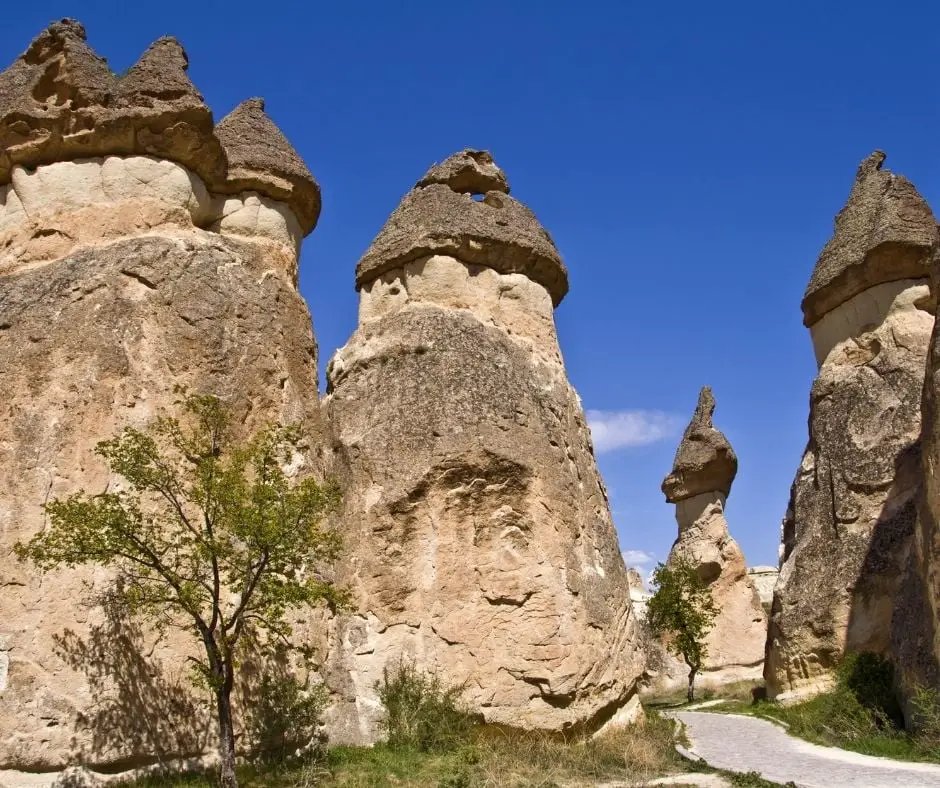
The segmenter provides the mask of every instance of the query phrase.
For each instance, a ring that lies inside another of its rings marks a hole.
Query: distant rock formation
[[[336,622],[327,679],[342,698],[330,719],[335,741],[373,742],[380,712],[373,683],[403,658],[440,674],[447,682],[468,682],[466,699],[490,723],[554,730],[591,729],[635,709],[635,683],[641,667],[627,577],[579,399],[567,380],[555,332],[553,308],[567,292],[567,273],[551,238],[526,206],[510,197],[507,180],[488,152],[466,150],[433,167],[405,197],[358,264],[355,278],[360,293],[359,328],[330,361],[324,410],[332,430],[337,473],[347,492],[344,519],[352,552],[338,576],[352,587],[359,613]]]
[[[672,470],[663,481],[662,488],[668,502],[675,504],[679,533],[666,564],[682,558],[695,566],[701,579],[708,584],[719,613],[706,639],[708,651],[705,670],[700,677],[704,682],[714,684],[760,676],[764,653],[767,619],[756,590],[748,574],[743,552],[730,534],[724,514],[725,503],[737,471],[737,458],[727,439],[712,423],[715,401],[710,388],[706,386],[701,389],[696,409],[679,445]],[[687,669],[681,672],[681,682],[685,680]]]
[[[184,644],[159,639],[100,607],[83,605],[85,580],[103,589],[108,571],[83,568],[44,575],[12,558],[11,546],[44,528],[43,502],[78,491],[103,492],[112,481],[93,447],[128,425],[142,426],[175,403],[177,383],[231,400],[247,430],[273,419],[303,423],[311,436],[320,436],[316,352],[308,309],[296,289],[297,255],[302,236],[314,228],[319,211],[319,190],[314,179],[255,99],[218,124],[186,74],[186,54],[174,39],[159,39],[121,79],[87,45],[81,24],[66,19],[47,28],[0,77],[0,573],[0,769],[56,770],[76,760],[108,769],[198,752],[207,744],[204,715],[187,690]]]
[[[935,319],[928,286],[929,260],[937,241],[937,224],[929,208],[908,180],[882,168],[885,155],[877,150],[861,163],[847,204],[836,218],[834,235],[823,249],[803,299],[804,321],[811,333],[819,370],[810,395],[809,441],[793,486],[783,531],[783,560],[774,598],[768,639],[765,675],[770,695],[787,700],[819,692],[830,684],[833,669],[846,651],[889,652],[894,607],[907,561],[922,475],[920,459],[921,400],[928,343]]]
[[[649,593],[645,582],[640,571],[632,567],[627,567],[627,574],[630,597],[634,612],[637,618],[641,620],[645,618],[647,603],[651,595]]]
[[[755,566],[748,568],[747,572],[751,581],[758,593],[762,606],[767,614],[769,615],[771,609],[774,589],[779,575],[779,571],[776,567],[766,566]]]

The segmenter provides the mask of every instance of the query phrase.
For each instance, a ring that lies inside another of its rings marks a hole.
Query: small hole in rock
[[[388,292],[392,295],[398,295],[401,291],[399,287],[398,286],[394,286],[390,288]]]
[[[471,196],[472,199],[477,202],[483,202],[485,197],[486,196],[480,193],[472,193]]]

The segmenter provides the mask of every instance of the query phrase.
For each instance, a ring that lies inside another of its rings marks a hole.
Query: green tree
[[[694,566],[685,559],[677,559],[666,565],[660,563],[653,572],[651,580],[655,590],[648,603],[646,621],[652,633],[665,638],[668,649],[683,660],[689,669],[687,697],[690,702],[694,699],[694,683],[697,673],[702,669],[707,653],[705,638],[713,625],[717,612],[709,587],[701,580]]]
[[[343,603],[346,595],[318,573],[318,568],[335,559],[341,546],[337,532],[324,526],[325,515],[336,507],[340,495],[333,484],[320,484],[310,477],[295,481],[287,470],[300,451],[300,433],[295,427],[270,426],[243,443],[233,439],[229,409],[216,397],[188,395],[182,400],[182,419],[161,417],[145,430],[129,429],[95,447],[112,472],[126,479],[126,489],[115,488],[92,496],[83,491],[45,505],[51,524],[27,543],[14,546],[18,557],[46,570],[95,563],[114,569],[114,589],[130,614],[142,617],[162,632],[169,626],[191,634],[201,646],[198,657],[190,657],[194,684],[213,694],[218,721],[221,787],[236,788],[232,693],[237,666],[249,649],[273,650],[288,643],[291,630],[286,614],[296,607],[324,602],[334,607]]]

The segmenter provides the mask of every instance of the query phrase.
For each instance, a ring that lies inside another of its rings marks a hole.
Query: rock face
[[[553,323],[553,306],[567,291],[567,275],[552,241],[529,209],[509,196],[506,179],[487,152],[465,151],[432,168],[404,199],[358,264],[359,326],[330,362],[325,410],[332,430],[337,472],[347,491],[344,518],[354,550],[339,575],[353,589],[360,613],[335,622],[328,680],[343,699],[330,721],[335,740],[374,741],[379,710],[373,684],[402,658],[439,673],[449,682],[468,682],[466,698],[488,722],[554,730],[597,727],[629,706],[641,668],[627,578],[579,399],[567,381]]]
[[[917,721],[911,701],[919,687],[940,688],[940,524],[940,487],[937,482],[940,469],[940,335],[935,324],[929,343],[922,406],[921,456],[922,460],[922,486],[918,502],[918,514],[907,567],[894,612],[891,643],[899,686],[908,722],[916,725]],[[931,290],[935,302],[940,286],[940,250],[935,248],[931,265]]]
[[[931,252],[938,238],[935,218],[909,181],[882,168],[884,154],[875,152],[861,163],[848,203],[836,218],[834,235],[822,252],[803,301],[804,322],[811,330],[819,371],[810,394],[809,441],[793,485],[783,531],[783,559],[772,608],[765,671],[769,694],[785,699],[808,695],[829,686],[831,671],[847,650],[888,653],[893,612],[907,561],[922,476],[918,438],[921,426],[921,398],[927,349],[934,321],[927,277]]]
[[[128,425],[143,426],[176,401],[175,384],[230,399],[249,430],[269,420],[301,421],[312,436],[320,435],[315,346],[308,310],[296,289],[297,245],[316,220],[316,182],[254,102],[235,132],[214,133],[211,114],[186,75],[186,56],[176,41],[161,38],[121,80],[88,48],[82,26],[67,20],[50,26],[0,78],[0,574],[0,769],[57,770],[75,760],[112,771],[150,759],[199,752],[206,744],[204,718],[188,693],[183,652],[175,641],[156,640],[100,606],[86,606],[86,582],[101,591],[108,572],[77,569],[43,575],[14,559],[10,547],[45,527],[44,502],[78,491],[99,492],[112,482],[93,447]],[[236,143],[260,136],[269,143],[263,157]],[[238,172],[228,177],[229,150]],[[266,171],[271,156],[281,163]]]
[[[719,613],[706,639],[708,651],[703,681],[713,684],[759,676],[763,660],[767,621],[759,596],[748,574],[743,552],[730,534],[724,514],[725,502],[737,471],[737,459],[726,437],[712,425],[715,401],[708,386],[701,389],[697,406],[676,453],[673,469],[663,482],[662,488],[667,500],[675,504],[679,533],[666,564],[682,558],[695,566],[702,580],[708,584]],[[687,669],[682,669],[681,680],[684,684]]]

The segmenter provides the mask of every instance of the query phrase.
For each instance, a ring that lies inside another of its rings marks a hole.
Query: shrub
[[[475,721],[462,699],[466,685],[445,685],[438,675],[421,673],[412,662],[401,661],[393,671],[384,667],[382,680],[375,685],[379,698],[385,709],[384,727],[389,747],[411,749],[423,752],[441,752],[453,749],[467,740]]]
[[[262,677],[255,692],[252,704],[246,712],[246,738],[251,758],[265,764],[285,764],[300,758],[307,760],[323,759],[323,742],[317,735],[322,714],[328,704],[328,692],[324,686],[317,685],[309,689],[285,672],[270,669]]]
[[[912,693],[911,704],[913,711],[913,722],[915,743],[919,751],[936,759],[940,759],[940,697],[936,689],[916,685]]]
[[[848,691],[862,708],[869,714],[873,723],[880,729],[899,728],[903,726],[903,715],[895,693],[894,682],[894,668],[890,660],[880,655],[868,652],[847,655],[837,671],[837,686],[839,690]]]

